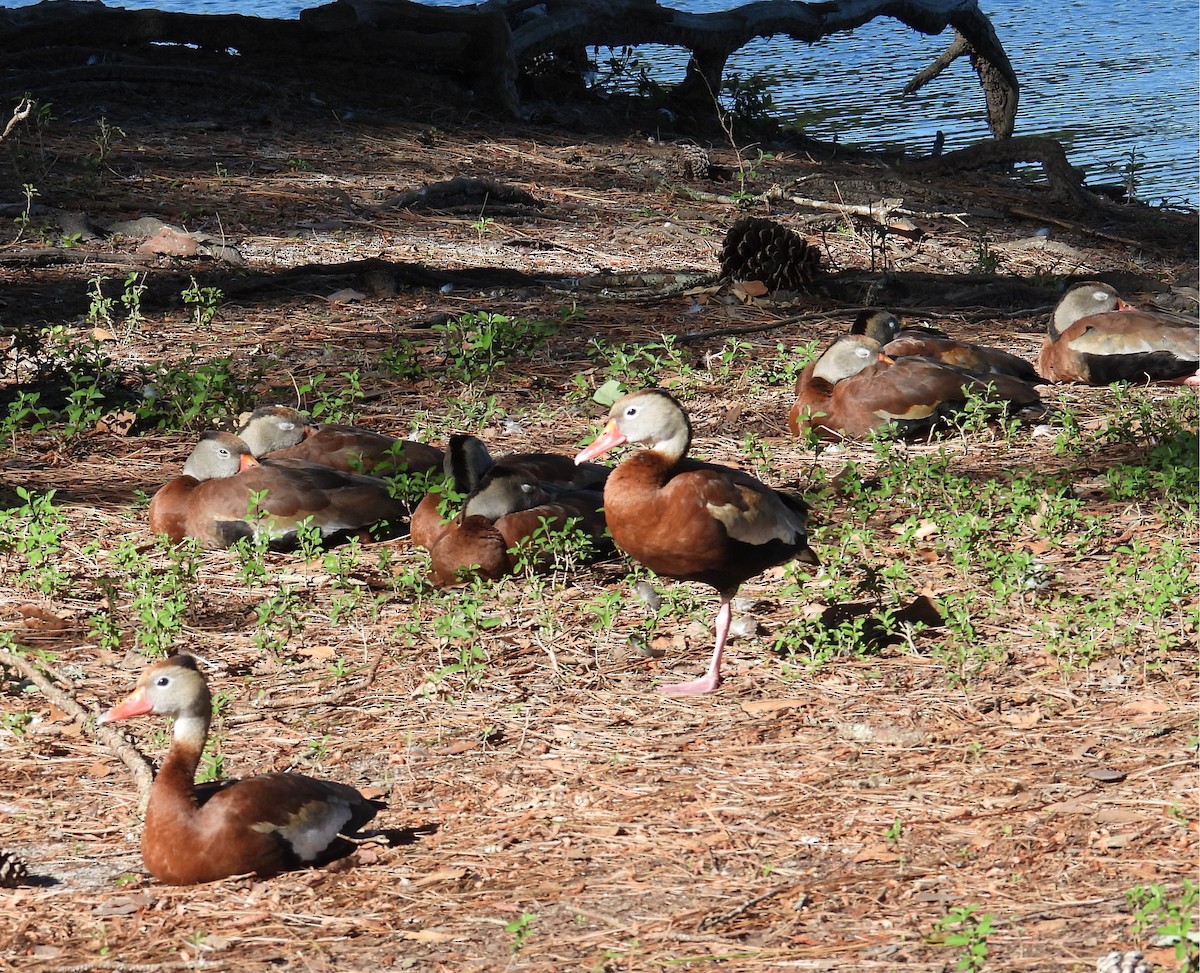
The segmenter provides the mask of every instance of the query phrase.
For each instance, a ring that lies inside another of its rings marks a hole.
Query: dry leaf
[[[871,862],[890,862],[899,861],[903,856],[887,845],[882,843],[864,847],[853,859],[854,863]]]
[[[411,882],[412,888],[418,888],[444,881],[451,881],[459,879],[465,876],[466,872],[466,868],[447,868],[437,870],[426,875]]]
[[[19,610],[23,616],[21,622],[22,627],[29,631],[47,635],[52,634],[59,634],[65,631],[67,627],[67,623],[65,619],[47,610],[31,604],[21,605]]]
[[[100,417],[93,431],[102,434],[108,434],[127,437],[137,420],[137,415],[130,411],[108,413]]]
[[[168,227],[162,227],[156,236],[149,238],[137,248],[137,253],[156,254],[184,257],[195,256],[199,251],[199,246],[197,242],[192,236],[172,229]]]
[[[453,934],[444,932],[434,929],[423,929],[415,931],[403,931],[401,936],[405,939],[418,942],[429,943],[442,943],[451,941],[455,938]]]
[[[1155,699],[1138,699],[1123,704],[1116,709],[1118,713],[1139,715],[1144,714],[1157,714],[1170,711],[1172,707],[1163,700]]]

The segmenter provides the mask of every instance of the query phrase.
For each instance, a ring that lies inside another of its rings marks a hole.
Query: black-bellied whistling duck
[[[176,544],[185,537],[194,537],[207,549],[229,547],[243,537],[266,536],[274,546],[285,546],[295,541],[298,528],[307,520],[325,539],[353,533],[382,536],[397,534],[407,519],[408,505],[392,497],[386,480],[339,471],[319,464],[287,459],[259,464],[243,441],[229,432],[205,432],[184,465],[183,473],[158,490],[149,506],[151,532],[165,534]]]
[[[920,356],[948,363],[982,376],[998,374],[1010,376],[1026,382],[1037,383],[1041,379],[1031,362],[999,349],[951,338],[940,330],[917,327],[902,327],[896,315],[889,311],[880,309],[867,309],[859,313],[850,330],[851,334],[864,334],[878,341],[883,347],[883,353],[892,358]]]
[[[1195,324],[1165,314],[1137,309],[1123,301],[1112,286],[1095,280],[1075,285],[1060,299],[1052,315],[1038,361],[1038,369],[1047,381],[1104,385],[1119,381],[1200,384],[1197,368],[1200,357],[1200,331]]]
[[[480,515],[494,521],[505,515],[537,506],[552,497],[575,491],[601,491],[610,471],[608,467],[592,463],[574,464],[570,456],[548,453],[525,453],[503,457],[493,463],[483,474],[464,502],[463,511],[466,516]]]
[[[572,526],[587,534],[598,552],[612,548],[607,537],[602,494],[595,491],[573,491],[539,505],[502,516],[493,522],[479,515],[457,516],[437,538],[430,549],[430,575],[436,587],[447,587],[477,577],[497,580],[514,572],[523,556],[528,563],[539,564],[549,557],[548,547],[549,535]]]
[[[710,692],[719,686],[722,656],[732,620],[731,602],[741,584],[768,568],[792,560],[815,565],[818,560],[806,542],[806,505],[797,497],[771,489],[748,474],[729,467],[687,459],[692,432],[686,412],[668,392],[652,388],[626,395],[613,404],[601,435],[575,457],[578,462],[594,460],[624,443],[641,443],[648,447],[627,457],[608,477],[604,491],[604,506],[609,529],[618,548],[658,574],[680,580],[701,582],[715,588],[721,599],[715,622],[716,644],[706,674],[695,680],[661,687],[667,694],[684,695]]]
[[[846,335],[835,340],[797,382],[796,397],[788,416],[789,428],[796,436],[810,429],[823,439],[861,438],[891,423],[900,435],[908,438],[924,435],[952,419],[966,405],[969,393],[977,393],[1008,411],[1030,415],[1041,413],[1041,400],[1033,386],[1006,375],[977,375],[952,365],[924,357],[902,357],[894,360],[884,354],[878,342],[864,335]]]
[[[414,511],[410,536],[413,545],[426,548],[431,554],[431,575],[436,586],[447,586],[474,574],[494,580],[512,572],[517,560],[507,552],[524,540],[534,539],[539,528],[560,529],[570,521],[589,535],[601,550],[605,547],[602,495],[598,489],[608,475],[608,468],[597,464],[576,465],[570,457],[551,453],[519,453],[493,459],[477,437],[452,435],[446,455],[446,474],[454,494],[467,494],[456,512],[443,490],[431,492]]]
[[[462,501],[475,489],[484,473],[495,463],[482,440],[470,435],[451,434],[443,460],[443,482],[434,486],[413,511],[410,527],[410,541],[413,546],[431,549],[441,535],[451,528],[451,522],[460,517]]]
[[[388,476],[404,473],[421,473],[440,468],[443,463],[443,451],[418,441],[399,439],[349,425],[312,423],[299,411],[285,406],[271,405],[258,408],[251,414],[238,432],[256,458],[278,459],[289,458],[313,462],[346,472]]]
[[[211,695],[206,681],[192,656],[178,655],[145,668],[132,695],[100,716],[99,722],[106,723],[151,713],[175,718],[172,743],[153,783],[141,839],[142,858],[149,872],[163,884],[190,885],[248,873],[270,875],[293,868],[325,864],[352,851],[355,834],[385,805],[367,798],[348,785],[290,773],[273,773],[242,779],[195,784],[195,773],[206,742],[211,716]]]

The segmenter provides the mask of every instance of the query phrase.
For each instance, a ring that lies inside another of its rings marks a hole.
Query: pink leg
[[[660,687],[661,692],[672,695],[686,695],[701,694],[713,691],[720,685],[720,669],[724,647],[727,639],[732,619],[731,597],[722,597],[716,618],[716,642],[714,651],[706,674],[698,679],[683,683],[664,685]]]

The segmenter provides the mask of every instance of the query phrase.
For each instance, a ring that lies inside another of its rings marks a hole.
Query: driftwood
[[[1083,190],[1083,172],[1069,164],[1063,145],[1052,138],[1025,136],[1001,141],[977,143],[964,149],[939,156],[905,161],[900,168],[905,172],[919,175],[939,174],[1000,167],[1007,168],[1018,163],[1039,163],[1045,172],[1052,197],[1080,209],[1096,204],[1096,200]]]
[[[199,54],[226,62],[213,73],[226,86],[266,75],[279,81],[300,75],[308,86],[323,78],[394,92],[398,98],[438,79],[467,89],[478,103],[515,115],[521,110],[521,80],[549,57],[582,68],[587,47],[620,47],[654,43],[684,47],[692,54],[685,78],[672,92],[674,102],[713,105],[729,56],[754,38],[781,35],[810,43],[887,15],[922,33],[935,34],[953,27],[956,39],[920,83],[935,77],[950,55],[970,54],[983,89],[993,136],[1007,139],[1013,129],[1020,85],[992,25],[975,0],[760,0],[730,10],[700,14],[678,11],[649,0],[495,0],[465,7],[434,7],[402,0],[343,0],[303,11],[296,22],[235,15],[203,15],[106,7],[97,0],[46,0],[34,7],[0,11],[0,53],[7,59],[40,48],[108,49],[124,55],[113,63],[94,57],[63,68],[46,83],[71,83],[111,71],[147,69],[134,57],[151,58],[151,44],[193,45]],[[18,64],[4,71],[9,94],[21,94],[29,85]],[[168,48],[171,63],[184,67],[192,51],[182,46]],[[164,57],[161,46],[152,53],[156,64]]]

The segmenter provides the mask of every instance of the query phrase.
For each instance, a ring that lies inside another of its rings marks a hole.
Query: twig
[[[225,717],[225,722],[236,724],[255,722],[262,718],[259,711],[329,706],[341,702],[352,694],[371,685],[375,680],[379,668],[386,655],[386,651],[379,653],[364,677],[350,684],[316,697],[291,697],[279,702],[266,702],[255,708],[256,712]]]
[[[704,918],[698,926],[698,931],[704,931],[718,925],[729,921],[746,912],[761,902],[785,891],[786,887],[780,887],[768,891],[752,898],[724,914]]]
[[[675,337],[676,343],[683,344],[732,335],[755,333],[772,330],[776,328],[805,321],[822,319],[829,316],[827,312],[812,312],[788,317],[763,324],[736,326],[732,326],[701,332],[691,333]]]
[[[54,683],[67,684],[65,680],[40,660],[36,664],[28,657],[0,647],[0,663],[15,669],[36,685],[43,695],[82,727],[119,756],[129,770],[138,788],[140,803],[144,807],[149,798],[153,775],[151,762],[115,728],[95,725],[92,713],[87,710],[69,693],[59,689]]]
[[[29,115],[32,109],[33,103],[30,98],[24,98],[16,107],[11,118],[0,135],[0,142],[7,138],[17,123],[25,120]]]

